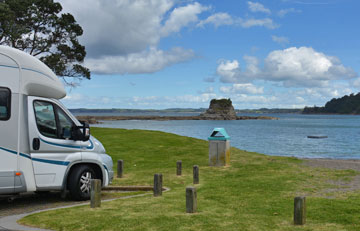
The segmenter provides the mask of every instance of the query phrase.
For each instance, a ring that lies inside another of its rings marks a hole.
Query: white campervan
[[[106,154],[103,146],[100,142],[90,135],[89,125],[78,121],[58,100],[65,97],[66,93],[62,83],[48,67],[36,58],[24,52],[5,46],[0,46],[0,195],[18,194],[23,192],[60,190],[64,192],[69,189],[72,198],[79,200],[88,199],[90,194],[90,180],[94,178],[102,180],[102,185],[106,186],[111,183],[113,176],[113,163],[111,157]]]

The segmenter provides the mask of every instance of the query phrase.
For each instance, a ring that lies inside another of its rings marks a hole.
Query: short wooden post
[[[177,164],[177,176],[181,176],[182,174],[182,161],[180,160],[181,161],[177,161],[176,166]]]
[[[123,160],[118,160],[117,163],[117,176],[118,178],[122,178],[123,176]]]
[[[91,180],[91,184],[90,199],[91,197],[90,206],[92,208],[96,208],[101,206],[101,180],[99,179],[93,179]]]
[[[155,197],[157,196],[161,196],[162,194],[162,174],[155,174],[154,177],[154,184],[153,193]]]
[[[194,187],[187,187],[186,190],[186,212],[189,213],[196,213],[197,209],[197,195],[196,188]]]
[[[304,225],[306,222],[306,198],[304,197],[295,197],[294,200],[294,224],[297,225]]]
[[[199,167],[198,165],[194,165],[193,168],[193,184],[199,184]]]

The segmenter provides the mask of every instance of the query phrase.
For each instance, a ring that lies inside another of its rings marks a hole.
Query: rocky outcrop
[[[209,109],[204,113],[200,114],[200,118],[201,117],[206,120],[236,120],[237,116],[231,101],[230,99],[222,99],[216,100],[218,99],[212,99],[210,103]]]

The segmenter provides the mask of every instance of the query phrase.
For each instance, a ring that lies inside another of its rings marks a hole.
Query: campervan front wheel
[[[71,172],[71,173],[68,180],[69,184],[68,184],[70,192],[72,198],[76,200],[87,200],[90,198],[91,180],[91,179],[95,179],[96,177],[94,170],[90,167],[86,165],[82,165],[78,167]]]

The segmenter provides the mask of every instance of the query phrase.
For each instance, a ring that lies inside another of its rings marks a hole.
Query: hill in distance
[[[327,102],[324,107],[305,107],[303,111],[303,114],[360,114],[360,93],[356,94],[354,94],[346,95],[340,98],[334,98]]]

